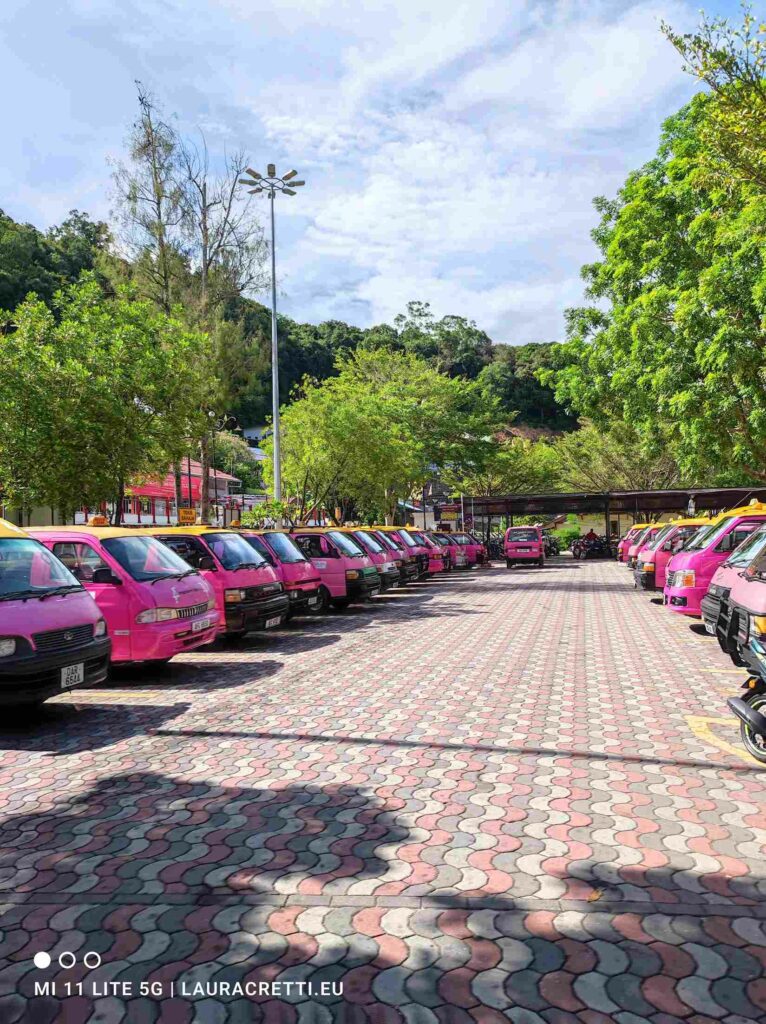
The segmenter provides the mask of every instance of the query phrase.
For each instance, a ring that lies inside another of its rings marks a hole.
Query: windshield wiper
[[[83,586],[79,584],[72,584],[57,588],[45,590],[28,589],[21,591],[0,594],[0,601],[13,600],[44,599],[46,597],[67,592],[74,590],[84,590]]]
[[[191,568],[181,573],[171,573],[157,576],[149,581],[152,585],[153,584],[161,580],[174,579],[181,579],[192,574],[196,574],[199,570]]]
[[[262,568],[265,563],[265,560],[263,563],[247,562],[243,562],[233,567],[232,571],[236,571],[242,569],[255,569]]]

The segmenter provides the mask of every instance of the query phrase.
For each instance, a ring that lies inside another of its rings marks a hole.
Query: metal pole
[[[190,455],[187,453],[187,475],[188,497],[188,502],[187,507],[191,508],[193,507],[192,498],[192,483],[191,462]]]
[[[424,531],[427,527],[426,512],[426,489],[424,484],[422,493],[423,513],[423,525]]]
[[[275,235],[274,190],[270,194],[271,240],[271,272],[272,276],[271,287],[272,311],[272,402],[274,499],[281,502],[281,462],[280,439],[279,400],[278,336],[277,325],[275,268]]]
[[[215,525],[217,525],[217,508],[218,492],[217,479],[215,465],[215,435],[217,423],[214,423],[211,433],[210,456],[210,468],[212,472],[214,493],[213,510],[213,514],[216,521]]]
[[[464,497],[461,492],[461,531],[465,531],[465,523],[464,502]]]

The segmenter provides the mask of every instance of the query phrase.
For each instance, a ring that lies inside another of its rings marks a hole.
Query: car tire
[[[337,610],[343,610],[349,607],[351,603],[351,599],[348,597],[339,597],[335,598],[331,598],[331,603],[333,607]]]
[[[545,561],[544,557],[540,557],[538,561],[538,566],[542,569],[545,565]]]
[[[512,563],[511,559],[506,558],[506,566],[509,570],[511,568],[513,563]]]

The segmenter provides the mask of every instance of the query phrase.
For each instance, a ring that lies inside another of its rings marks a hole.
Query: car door
[[[129,660],[131,656],[131,631],[132,627],[131,604],[131,590],[124,573],[115,563],[107,563],[95,547],[85,540],[55,542],[52,550],[75,575],[95,601],[105,620],[112,643],[112,660]],[[92,581],[97,569],[109,570],[116,582],[110,583]]]

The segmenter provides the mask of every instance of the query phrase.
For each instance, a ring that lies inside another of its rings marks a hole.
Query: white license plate
[[[68,689],[80,683],[84,682],[84,662],[79,664],[71,665],[61,669],[61,676],[60,687],[63,689]]]
[[[715,635],[716,631],[715,625],[705,622],[705,628],[708,634]]]
[[[531,550],[531,548],[527,547],[522,547],[515,549],[519,552],[526,552]]]
[[[194,620],[192,623],[192,632],[198,632],[204,630],[210,626],[210,618],[203,618],[205,619]]]
[[[266,620],[265,625],[265,629],[277,627],[281,624],[281,617],[277,616]]]
[[[375,588],[370,590],[370,596],[375,596],[379,594],[380,590],[380,588]]]
[[[314,597],[309,598],[307,603],[309,606],[313,606],[319,604],[319,600],[318,596],[314,596]]]

